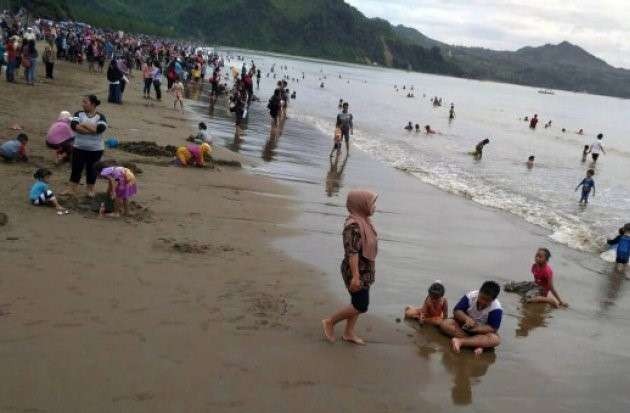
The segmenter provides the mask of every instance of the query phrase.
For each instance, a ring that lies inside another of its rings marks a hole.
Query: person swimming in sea
[[[425,125],[425,131],[427,135],[434,134],[438,133],[436,132],[438,131],[433,130],[430,125]]]
[[[528,168],[528,169],[532,169],[534,166],[535,157],[534,155],[530,155],[526,164]]]
[[[406,130],[410,132],[411,131],[415,128],[414,127],[411,121],[409,121],[407,125],[403,128]]]

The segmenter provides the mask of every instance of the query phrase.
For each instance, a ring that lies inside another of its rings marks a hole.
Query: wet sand
[[[95,92],[105,100],[105,79],[61,62],[59,80],[32,88],[0,82],[0,136],[12,136],[6,124],[20,122],[31,137],[32,162],[28,165],[0,165],[2,197],[0,208],[10,219],[0,230],[0,305],[1,411],[161,412],[184,411],[328,412],[333,411],[397,412],[406,411],[452,411],[459,405],[479,411],[621,411],[628,403],[624,379],[629,373],[623,346],[628,329],[627,306],[622,299],[625,280],[613,284],[596,262],[571,250],[555,247],[554,263],[560,288],[573,307],[553,313],[522,310],[516,296],[502,295],[506,315],[502,331],[504,345],[476,361],[470,353],[451,355],[447,340],[430,329],[395,322],[405,304],[420,301],[431,279],[444,279],[451,306],[461,293],[488,277],[500,279],[527,279],[533,248],[545,242],[544,233],[508,215],[477,206],[414,181],[402,173],[384,168],[359,153],[352,154],[343,178],[332,183],[312,140],[307,162],[272,162],[298,141],[305,127],[290,121],[276,148],[255,160],[218,149],[217,156],[254,164],[254,174],[227,167],[216,170],[185,170],[169,166],[161,160],[111,150],[107,156],[134,161],[144,172],[138,176],[142,220],[100,220],[86,212],[58,218],[51,209],[29,207],[26,198],[36,164],[53,168],[52,189],[61,189],[69,174],[67,166],[55,168],[43,141],[45,129],[61,110],[77,110],[81,94]],[[330,345],[322,341],[319,320],[347,300],[338,273],[344,190],[355,185],[374,187],[381,191],[377,221],[383,239],[371,312],[360,320],[359,331],[370,343],[361,349],[341,343]],[[127,141],[151,140],[163,145],[183,143],[194,127],[188,118],[169,109],[169,97],[162,106],[145,107],[138,81],[125,95],[125,106],[102,105],[111,127],[106,134]],[[265,125],[252,123],[242,148],[255,147],[258,132],[264,144]],[[597,316],[604,293],[611,295],[606,313]],[[281,185],[262,175],[278,176],[286,182]],[[253,112],[264,113],[263,103]]]

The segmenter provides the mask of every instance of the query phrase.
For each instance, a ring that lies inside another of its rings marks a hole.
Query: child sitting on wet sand
[[[410,318],[417,319],[421,324],[440,325],[444,319],[448,318],[448,302],[444,297],[445,289],[440,281],[436,281],[429,287],[427,296],[422,307],[415,308],[410,306],[405,307],[405,317]]]
[[[506,284],[505,291],[522,293],[525,303],[544,303],[549,304],[555,308],[561,306],[568,307],[567,303],[561,299],[553,284],[553,271],[548,263],[551,257],[550,251],[546,248],[539,248],[536,253],[535,257],[535,261],[531,268],[531,271],[534,278],[534,282],[513,282]]]
[[[113,201],[113,208],[108,209],[105,203],[101,204],[99,211],[99,216],[119,217],[121,214],[125,216],[128,215],[128,200],[137,194],[137,188],[135,175],[130,169],[120,166],[114,166],[106,167],[104,162],[99,162],[94,166],[99,178],[106,179],[108,182],[107,196]]]
[[[192,142],[199,144],[205,143],[212,144],[212,139],[207,130],[207,125],[203,122],[198,123],[198,133],[195,135],[190,135],[187,141]]]
[[[57,215],[64,215],[69,213],[69,211],[62,207],[57,200],[55,195],[52,190],[49,189],[49,184],[48,182],[49,178],[53,173],[46,169],[38,169],[33,176],[36,181],[32,186],[30,190],[29,197],[31,204],[35,206],[54,206],[57,210]]]
[[[179,147],[176,151],[176,160],[179,166],[185,167],[192,165],[199,167],[205,167],[205,163],[206,155],[210,162],[210,166],[212,169],[215,165],[211,156],[212,148],[208,143],[204,143],[200,145],[190,145]]]

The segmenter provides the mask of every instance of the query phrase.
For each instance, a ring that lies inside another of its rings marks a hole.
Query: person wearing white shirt
[[[597,162],[597,161],[599,157],[600,153],[606,153],[603,146],[601,142],[603,138],[603,134],[601,133],[597,135],[597,140],[592,144],[591,144],[589,152],[590,152],[592,157],[593,163]]]

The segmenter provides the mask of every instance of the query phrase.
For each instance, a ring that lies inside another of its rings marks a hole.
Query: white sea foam
[[[550,231],[550,239],[578,250],[592,252],[597,251],[603,240],[603,235],[598,235],[596,231],[578,217],[569,213],[562,212],[548,205],[542,200],[534,199],[505,188],[500,188],[479,177],[466,172],[447,162],[436,162],[434,158],[427,161],[419,151],[412,151],[394,142],[378,139],[359,129],[354,130],[353,142],[356,147],[373,157],[410,174],[425,183],[432,185],[450,193],[462,196],[484,206],[506,211],[522,218],[528,222]],[[307,115],[297,115],[298,120],[309,123],[328,136],[334,127],[334,122]]]

